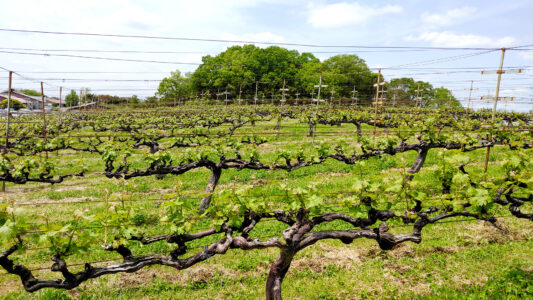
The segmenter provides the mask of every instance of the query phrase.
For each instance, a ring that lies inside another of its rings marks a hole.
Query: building
[[[31,96],[15,91],[11,91],[11,99],[14,99],[24,104],[28,110],[42,110],[42,100],[41,96]],[[45,96],[45,108],[53,106],[59,106],[61,100],[54,98]],[[8,98],[8,91],[0,93],[0,102]],[[63,101],[61,101],[61,106],[64,107],[65,105]]]

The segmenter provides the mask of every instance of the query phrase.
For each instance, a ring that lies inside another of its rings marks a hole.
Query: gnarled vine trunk
[[[269,272],[266,285],[266,300],[281,300],[281,288],[283,280],[289,269],[294,256],[296,251],[289,249],[281,249],[279,257],[276,260],[272,265]]]
[[[199,213],[202,215],[209,206],[212,198],[212,194],[214,191],[216,187],[221,176],[222,170],[222,168],[216,167],[212,167],[211,169],[210,167],[211,173],[210,178],[205,190],[206,195],[202,200],[200,205],[200,209]]]

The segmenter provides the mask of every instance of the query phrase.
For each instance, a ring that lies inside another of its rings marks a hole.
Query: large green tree
[[[388,93],[387,98],[392,101],[398,104],[403,105],[413,106],[417,105],[422,107],[427,106],[429,99],[434,95],[433,87],[430,83],[422,81],[416,81],[412,78],[406,77],[398,78],[391,79],[386,88]],[[418,96],[420,99],[416,100]]]
[[[438,88],[434,89],[434,93],[433,97],[429,100],[428,105],[430,107],[437,107],[441,108],[452,107],[457,108],[461,107],[461,103],[455,98],[450,90],[443,87]]]
[[[171,76],[164,78],[160,83],[156,94],[160,97],[161,101],[170,102],[174,102],[182,99],[190,95],[193,91],[191,83],[190,74],[183,75],[179,70],[174,71],[176,72],[171,72]]]
[[[41,93],[37,91],[29,89],[22,89],[18,90],[19,92],[29,96],[41,96]]]
[[[74,106],[78,105],[79,101],[79,97],[74,90],[70,90],[72,91],[70,93],[66,95],[65,99],[65,103],[67,107]]]
[[[308,86],[299,78],[302,69],[306,69],[307,65],[320,64],[319,60],[310,53],[304,53],[275,46],[264,48],[260,48],[253,45],[231,47],[216,56],[206,56],[202,58],[203,63],[197,69],[192,76],[192,81],[196,92],[210,91],[211,95],[218,92],[227,90],[237,97],[251,97],[255,94],[256,84],[259,91],[268,94],[274,93],[279,94],[285,79],[285,84],[291,94]]]
[[[339,97],[352,97],[354,88],[360,97],[367,98],[376,93],[375,92],[372,86],[377,80],[377,74],[371,72],[363,59],[360,58],[356,55],[337,55],[325,60],[322,64],[322,71],[325,75],[323,77],[325,83],[328,84],[328,92],[334,90],[334,96]]]

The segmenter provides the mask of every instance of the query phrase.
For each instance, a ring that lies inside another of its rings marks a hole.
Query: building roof
[[[57,105],[61,104],[64,105],[65,103],[66,102],[62,101],[59,99],[51,97],[46,97],[45,99],[45,103],[46,102],[54,104],[59,104]]]
[[[11,99],[14,99],[22,103],[27,104],[28,102],[32,102],[33,101],[29,100],[13,95],[13,93],[12,92]],[[0,93],[0,101],[2,101],[8,98],[8,93]]]

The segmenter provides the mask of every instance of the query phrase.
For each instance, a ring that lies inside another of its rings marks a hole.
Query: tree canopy
[[[312,97],[321,76],[323,85],[327,85],[322,91],[321,98],[337,97],[350,98],[354,96],[364,100],[360,103],[368,102],[373,98],[376,92],[373,84],[377,82],[377,73],[371,71],[364,60],[356,55],[350,54],[332,56],[322,62],[311,53],[301,53],[276,46],[262,48],[251,45],[233,46],[215,56],[207,55],[202,58],[202,64],[191,74],[183,74],[178,70],[162,80],[156,94],[163,101],[174,101],[186,98],[193,94],[213,97],[227,91],[233,99],[252,99],[257,91],[269,98],[274,97],[279,98],[284,84],[289,98],[298,93],[304,97]],[[456,100],[449,90],[442,88],[435,90],[429,82],[417,81],[408,77],[392,79],[384,88],[388,91],[387,100],[403,105],[424,107],[429,105],[436,106],[457,106],[460,102],[454,103],[451,99]],[[444,97],[438,101],[434,99],[437,94]],[[385,80],[382,75],[381,81]]]
[[[66,106],[74,106],[78,105],[79,101],[79,97],[74,90],[70,90],[72,91],[65,97],[65,102]]]

